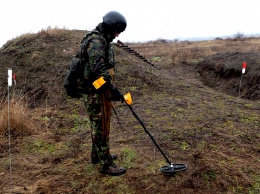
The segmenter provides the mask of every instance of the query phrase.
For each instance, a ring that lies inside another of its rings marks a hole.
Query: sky
[[[195,37],[212,38],[227,36],[232,36],[238,33],[242,33],[247,36],[251,36],[260,35],[260,0],[62,0],[0,0],[0,47],[8,41],[23,34],[32,33],[36,33],[49,27],[54,28],[59,28],[85,30],[90,30],[96,27],[98,23],[102,22],[103,16],[110,11],[117,11],[124,15],[127,21],[127,27],[125,32],[121,33],[118,38],[123,42],[143,42],[152,40],[163,39],[172,40],[176,39],[181,40],[187,40]]]

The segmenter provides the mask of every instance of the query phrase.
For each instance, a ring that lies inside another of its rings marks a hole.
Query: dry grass
[[[17,95],[19,96],[11,96],[10,98],[9,107],[10,131],[12,135],[16,137],[19,136],[29,135],[34,133],[38,130],[32,119],[32,117],[30,111],[27,107],[26,97],[21,95]],[[4,95],[3,95],[0,100],[0,135],[6,135],[8,132],[8,102],[7,98],[5,99]]]
[[[258,53],[260,50],[260,38],[242,38],[240,39],[234,39],[218,40],[202,41],[194,42],[186,41],[166,43],[156,42],[150,42],[146,44],[134,44],[128,45],[132,48],[144,56],[149,60],[156,63],[157,61],[160,65],[163,62],[165,65],[165,62],[169,64],[177,64],[185,61],[188,62],[196,62],[203,57],[218,53],[223,53],[236,51],[241,53],[248,52],[253,52]],[[153,58],[155,56],[160,56],[160,60],[154,61]]]

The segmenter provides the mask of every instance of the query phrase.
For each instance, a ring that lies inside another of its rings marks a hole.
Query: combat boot
[[[103,174],[107,174],[113,176],[118,176],[126,173],[126,168],[117,166],[117,165],[113,163],[108,163],[110,164],[104,164],[102,168],[101,166],[100,173]]]

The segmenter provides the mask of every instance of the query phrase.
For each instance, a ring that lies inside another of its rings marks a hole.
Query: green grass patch
[[[49,143],[45,142],[42,140],[35,140],[35,141],[27,143],[25,146],[25,150],[28,152],[33,153],[51,153],[55,152],[56,148],[55,146]]]
[[[137,154],[135,150],[129,147],[125,147],[122,151],[122,159],[123,163],[126,168],[130,168],[134,166],[134,161],[136,160]]]

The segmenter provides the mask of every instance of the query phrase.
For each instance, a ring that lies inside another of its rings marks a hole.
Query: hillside
[[[129,43],[128,45],[149,60],[154,66],[141,60],[123,49],[114,45],[117,62],[117,73],[114,81],[123,93],[130,92],[133,98],[133,108],[169,158],[174,163],[184,163],[188,165],[188,170],[171,175],[163,174],[159,170],[166,162],[126,105],[116,102],[115,106],[120,122],[117,121],[116,114],[112,118],[110,142],[112,152],[118,155],[117,163],[128,168],[126,175],[115,177],[101,175],[90,162],[91,142],[88,120],[82,100],[71,99],[66,96],[62,86],[66,68],[72,56],[76,54],[81,39],[86,32],[74,30],[48,29],[35,34],[27,34],[7,42],[0,50],[0,91],[2,91],[0,109],[2,116],[6,111],[6,100],[7,70],[10,66],[17,75],[17,85],[11,88],[12,103],[19,101],[25,110],[22,126],[16,124],[12,117],[14,109],[11,109],[11,128],[12,177],[10,181],[8,143],[6,117],[0,117],[0,164],[0,190],[4,193],[118,193],[249,193],[260,193],[259,157],[260,149],[260,93],[260,67],[259,61],[260,39],[252,38],[237,40],[216,40],[212,41],[165,43],[159,42],[141,43]],[[247,61],[248,67],[243,79],[240,97],[238,93],[242,61]]]

